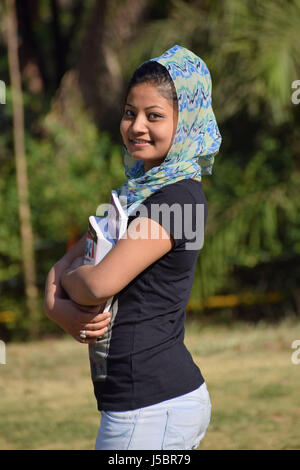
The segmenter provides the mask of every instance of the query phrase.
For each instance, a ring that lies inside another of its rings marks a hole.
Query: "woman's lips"
[[[151,141],[145,141],[141,139],[140,142],[137,138],[137,140],[130,140],[130,145],[136,148],[141,148],[149,146],[153,144],[153,142]]]

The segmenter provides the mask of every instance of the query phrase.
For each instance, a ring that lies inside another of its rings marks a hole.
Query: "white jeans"
[[[209,394],[204,382],[199,388],[187,394],[149,406],[129,411],[101,411],[102,418],[96,441],[95,450],[154,450],[158,449],[169,450],[188,450],[197,449],[201,440],[204,436],[210,421],[211,405]]]

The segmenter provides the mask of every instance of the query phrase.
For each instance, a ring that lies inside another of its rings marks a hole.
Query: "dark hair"
[[[125,97],[127,97],[132,87],[133,87],[139,84],[146,83],[152,84],[157,86],[160,94],[177,105],[177,95],[175,87],[172,79],[169,73],[165,67],[159,63],[155,61],[148,61],[141,65],[134,73],[128,85]]]

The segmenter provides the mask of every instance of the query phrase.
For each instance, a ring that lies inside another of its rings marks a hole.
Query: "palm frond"
[[[290,182],[280,183],[265,190],[258,191],[238,201],[230,208],[215,217],[214,223],[209,224],[205,237],[205,242],[198,259],[195,276],[195,281],[192,292],[192,299],[202,299],[228,287],[230,276],[235,266],[244,266],[253,267],[260,263],[265,262],[280,256],[286,252],[283,239],[280,233],[285,223],[293,218],[295,226],[299,225],[299,215],[300,204],[298,195],[300,175],[298,171]],[[299,244],[295,243],[289,250],[300,251]]]

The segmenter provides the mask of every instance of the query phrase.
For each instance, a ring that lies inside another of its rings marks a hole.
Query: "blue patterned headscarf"
[[[167,69],[173,81],[176,90],[178,102],[178,120],[177,127],[173,142],[169,151],[162,163],[145,172],[143,161],[134,160],[124,147],[124,164],[127,181],[116,190],[122,205],[127,213],[160,188],[185,178],[193,178],[201,182],[202,174],[211,175],[215,156],[221,144],[221,137],[212,108],[211,89],[211,79],[209,71],[204,61],[186,48],[176,45],[160,56],[151,60],[159,63]]]

